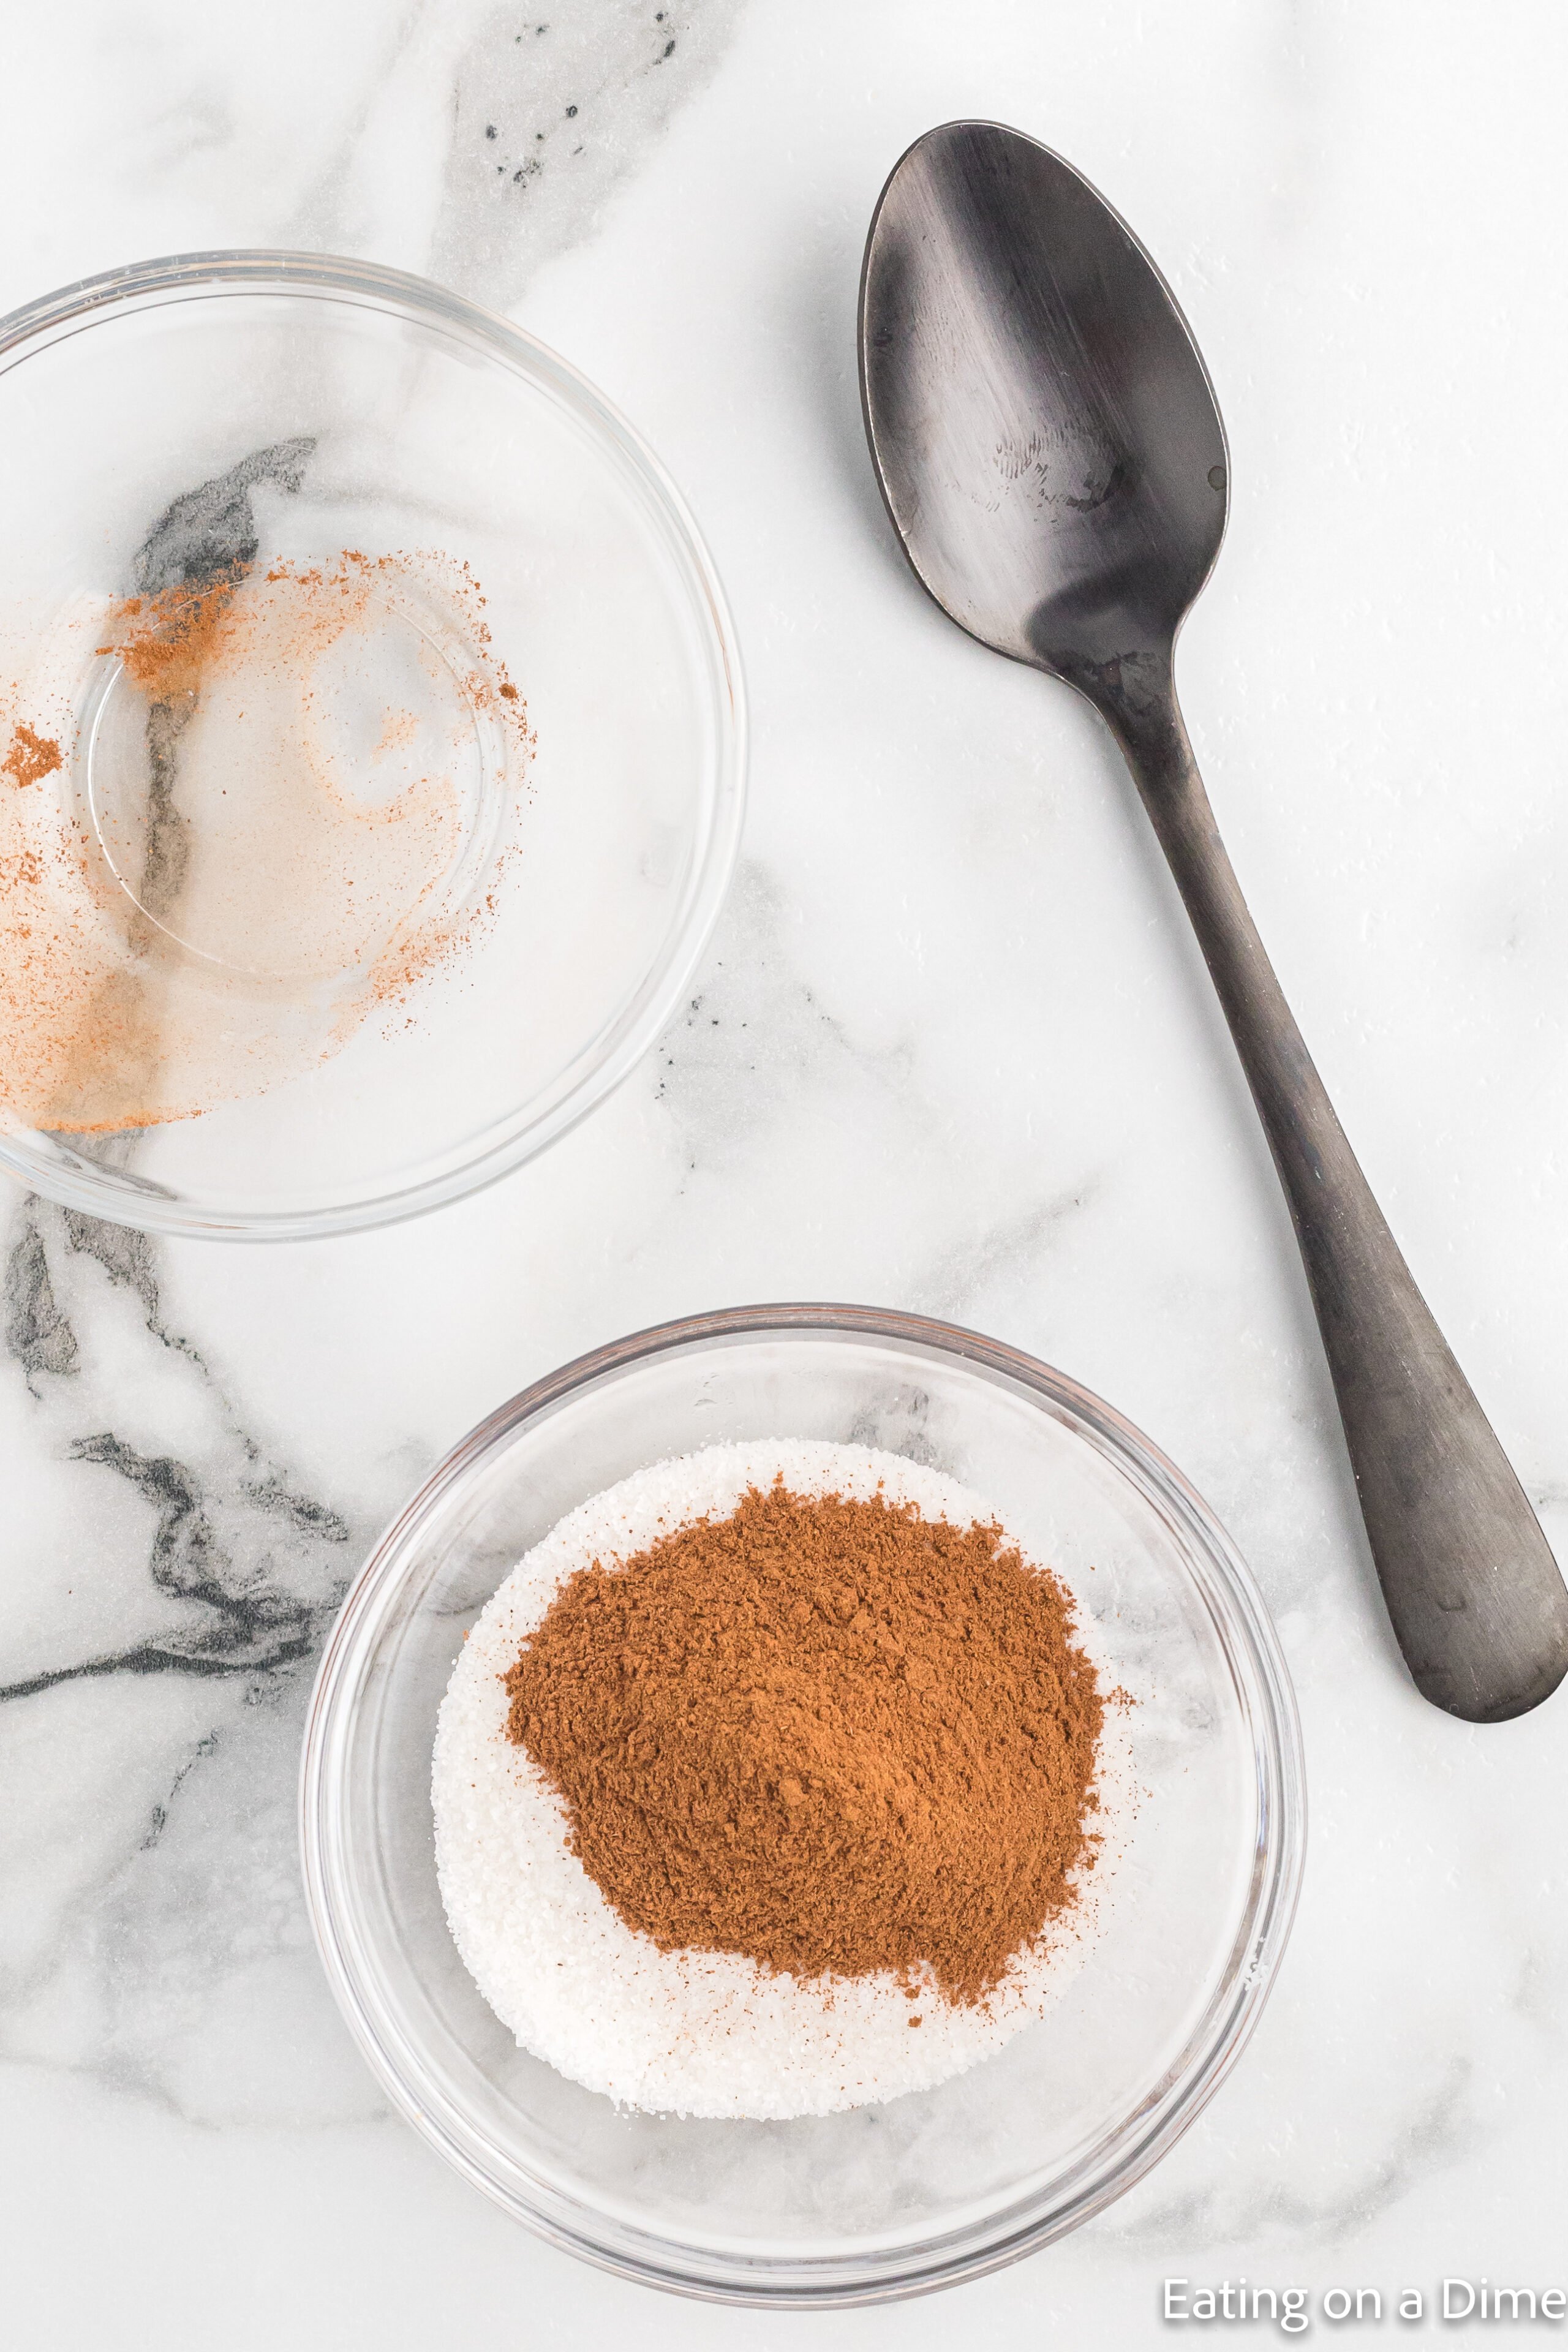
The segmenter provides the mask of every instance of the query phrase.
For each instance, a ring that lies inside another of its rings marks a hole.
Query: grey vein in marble
[[[47,1447],[97,1485],[79,1490],[79,1531],[106,1565],[85,1589],[47,1587],[10,1644],[17,1666],[0,1691],[0,1737],[14,1768],[42,1740],[53,1761],[43,1804],[12,1832],[43,1900],[5,1942],[8,1990],[0,2053],[92,2073],[198,2117],[376,2113],[375,2097],[342,2050],[308,1935],[294,1856],[292,1784],[309,1669],[369,1531],[305,1486],[246,1423],[202,1354],[165,1317],[154,1245],[144,1237],[34,1200],[17,1218],[5,1276],[5,1348],[24,1377]],[[229,2043],[247,2005],[257,2006],[272,2055],[266,2083],[237,2081],[227,2058],[205,2074],[202,2049]],[[91,1832],[52,1847],[51,1806],[62,1802]],[[309,2056],[295,2068],[277,2057],[293,2048]]]
[[[35,1201],[23,1216],[5,1272],[6,1348],[57,1425],[87,1416],[90,1425],[64,1440],[69,1459],[106,1469],[150,1507],[153,1519],[145,1563],[149,1586],[179,1606],[121,1648],[53,1660],[0,1687],[0,1700],[26,1697],[62,1681],[126,1672],[214,1675],[272,1672],[310,1656],[345,1582],[342,1549],[352,1540],[349,1523],[327,1503],[300,1492],[241,1425],[196,1349],[163,1320],[152,1245],[145,1237]],[[63,1288],[74,1287],[83,1310],[93,1297],[71,1274],[72,1258],[84,1258],[134,1301],[147,1342],[184,1364],[186,1380],[198,1384],[210,1421],[200,1465],[90,1423],[94,1412],[113,1412],[112,1401],[84,1364],[82,1342],[59,1302]]]
[[[298,492],[317,444],[312,436],[300,436],[252,452],[226,470],[174,499],[152,528],[132,563],[133,584],[139,595],[156,596],[176,588],[208,589],[238,573],[254,562],[261,542],[252,494],[264,485],[289,493]]]
[[[585,235],[612,191],[634,175],[683,100],[704,85],[719,63],[739,9],[739,0],[694,0],[684,5],[648,5],[648,0],[605,0],[588,7],[580,4],[499,10],[462,59],[455,79],[453,124],[442,201],[430,247],[430,274],[505,310],[536,269]]]
[[[279,242],[331,250],[365,251],[422,271],[494,309],[510,310],[535,271],[590,234],[609,197],[638,173],[683,102],[703,88],[720,64],[742,11],[742,0],[693,0],[662,7],[657,0],[563,0],[548,7],[478,7],[453,0],[415,9],[398,43],[388,47],[348,134],[291,218],[279,222]],[[410,173],[410,144],[419,147],[419,169]],[[440,162],[430,171],[431,142]]]
[[[861,1046],[808,979],[790,940],[793,909],[782,886],[764,862],[753,857],[742,859],[712,947],[700,970],[698,991],[659,1039],[653,1055],[655,1100],[675,1119],[694,1168],[725,1160],[780,1122],[822,1087],[868,1076],[918,1112],[907,1090],[911,1057],[906,1042],[886,1053]]]
[[[1094,1203],[1100,1188],[1097,1179],[1089,1178],[984,1225],[972,1240],[954,1241],[941,1252],[918,1281],[917,1290],[923,1311],[950,1319],[972,1311],[979,1299],[1011,1284],[1016,1292],[1028,1276],[1037,1272],[1064,1225]]]
[[[260,542],[252,493],[264,484],[291,494],[299,489],[316,442],[302,436],[251,453],[230,468],[174,500],[150,531],[132,567],[136,593],[153,598],[182,587],[204,593],[220,590],[226,602],[235,583],[255,560]],[[184,886],[191,853],[188,822],[177,805],[179,741],[196,710],[193,698],[182,694],[151,700],[147,710],[148,782],[142,866],[138,893],[141,909],[154,921],[172,912]]]
[[[1364,2149],[1348,2185],[1329,2184],[1320,2199],[1273,2181],[1255,2186],[1241,2178],[1174,2197],[1154,2195],[1132,2219],[1121,2215],[1101,2226],[1120,2242],[1173,2256],[1196,2244],[1217,2247],[1242,2242],[1333,2245],[1348,2242],[1411,2192],[1419,2182],[1475,2147],[1479,2133],[1466,2099],[1473,2067],[1465,2056],[1455,2054],[1437,2084],[1412,2084],[1410,2107],[1392,2145]]]

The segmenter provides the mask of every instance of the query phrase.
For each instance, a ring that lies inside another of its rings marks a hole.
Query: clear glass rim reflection
[[[1300,1721],[1284,1655],[1257,1584],[1221,1525],[1179,1470],[1126,1419],[1081,1385],[1026,1353],[957,1326],[897,1311],[834,1304],[758,1305],[694,1316],[626,1336],[566,1364],[498,1408],[447,1454],[374,1549],[331,1633],[308,1710],[300,1791],[301,1853],[309,1909],[327,1976],[357,2041],[393,2104],[464,2176],[550,2242],[614,2273],[703,2300],[763,2307],[830,2308],[908,2298],[1001,2268],[1079,2227],[1140,2179],[1195,2119],[1239,2055],[1259,2016],[1294,1920],[1304,1854],[1305,1787]],[[551,2186],[522,2181],[510,2160],[487,2162],[483,2139],[426,2076],[376,2000],[374,1972],[342,1897],[339,1786],[359,1668],[378,1631],[381,1613],[427,1522],[467,1475],[520,1429],[575,1396],[659,1355],[766,1338],[879,1340],[963,1360],[1032,1398],[1119,1470],[1183,1541],[1228,1660],[1257,1766],[1258,1822],[1251,1885],[1225,1974],[1180,2057],[1143,2100],[1061,2179],[982,2219],[911,2244],[845,2256],[728,2255],[624,2225]]]
[[[689,581],[706,625],[717,750],[712,800],[685,904],[643,989],[641,1010],[613,1024],[607,1045],[584,1049],[582,1074],[548,1095],[541,1110],[447,1169],[367,1197],[286,1206],[206,1207],[81,1160],[63,1163],[27,1148],[26,1139],[0,1133],[0,1167],[63,1206],[149,1233],[237,1241],[297,1240],[374,1228],[406,1220],[495,1183],[567,1132],[632,1073],[679,1005],[718,919],[734,867],[743,816],[747,730],[744,680],[731,614],[711,556],[682,494],[641,435],[587,378],[545,344],[480,305],[416,275],[347,257],[264,247],[184,253],[128,265],[68,285],[0,317],[0,380],[35,353],[128,311],[235,294],[316,297],[417,320],[479,345],[522,374],[542,381],[616,454],[638,483]]]

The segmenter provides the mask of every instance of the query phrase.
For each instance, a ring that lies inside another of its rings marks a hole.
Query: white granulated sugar
[[[766,1489],[780,1474],[790,1491],[907,1502],[959,1528],[998,1517],[982,1498],[944,1475],[893,1454],[816,1440],[715,1446],[641,1470],[569,1513],[521,1560],[485,1609],[458,1660],[439,1715],[432,1772],[437,1856],[441,1890],[456,1946],[483,1995],[520,2042],[574,2080],[626,2106],[705,2117],[774,2118],[829,2113],[934,2085],[994,2051],[1045,2011],[1085,1955],[1092,1912],[1081,1900],[1058,1935],[1016,1958],[986,2003],[964,2009],[929,1992],[919,2002],[921,2030],[910,2031],[910,2003],[891,1973],[825,1984],[767,1970],[747,1958],[695,1951],[666,1952],[624,1923],[568,1848],[564,1807],[542,1771],[505,1734],[508,1701],[501,1679],[569,1577],[597,1559],[608,1567],[700,1518],[729,1517],[752,1485]],[[1106,1828],[1120,1777],[1113,1708],[1096,1780]],[[1102,1898],[1103,1860],[1088,1890]],[[1102,1664],[1081,1623],[1079,1637]]]

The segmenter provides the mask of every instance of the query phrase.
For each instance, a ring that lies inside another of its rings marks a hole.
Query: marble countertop
[[[1463,1727],[1414,1696],[1385,1632],[1285,1211],[1201,966],[1117,755],[1085,706],[947,626],[901,568],[864,457],[851,345],[859,247],[882,176],[910,137],[953,114],[999,115],[1062,149],[1134,223],[1175,285],[1214,371],[1235,457],[1230,541],[1182,646],[1184,703],[1245,888],[1371,1181],[1561,1552],[1568,1551],[1568,802],[1563,793],[1568,476],[1553,432],[1568,343],[1568,165],[1558,120],[1568,21],[1551,3],[1096,0],[711,0],[308,5],[70,0],[9,21],[0,307],[116,262],[212,245],[310,245],[424,269],[507,311],[572,358],[639,423],[690,498],[731,591],[753,691],[752,800],[741,873],[689,1012],[616,1097],[532,1167],[472,1202],[376,1236],[265,1250],[157,1243],[7,1197],[0,1737],[5,2340],[22,2347],[422,2347],[437,2344],[782,2347],[1161,2344],[1163,2279],[1425,2290],[1446,2275],[1563,2285],[1563,2112],[1568,2104],[1567,1699],[1502,1728]],[[806,1296],[945,1314],[1031,1349],[1100,1391],[1173,1455],[1232,1528],[1276,1612],[1303,1709],[1313,1816],[1297,1936],[1253,2045],[1194,2130],[1133,2193],[1069,2241],[992,2279],[915,2305],[805,2320],[688,2305],[593,2273],[516,2230],[390,2116],[331,2005],[301,1907],[292,1813],[300,1719],[324,1625],[374,1531],[447,1444],[529,1379],[613,1334],[698,1307]]]

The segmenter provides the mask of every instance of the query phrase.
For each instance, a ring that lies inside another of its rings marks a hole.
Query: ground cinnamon
[[[962,2003],[981,2000],[1016,1953],[1076,1901],[1075,1873],[1093,1861],[1094,1769],[1103,1711],[1093,1666],[1075,1643],[1072,1601],[1055,1577],[1027,1564],[994,1525],[958,1528],[888,1500],[791,1495],[781,1483],[748,1494],[731,1517],[682,1529],[622,1565],[582,1570],[563,1588],[506,1676],[509,1734],[549,1776],[564,1801],[573,1851],[625,1921],[661,1947],[734,1952],[806,1979],[889,1971]]]
[[[17,787],[27,787],[61,768],[63,756],[58,740],[42,736],[25,722],[16,726],[11,745],[5,758],[0,761],[0,773],[5,773]]]

